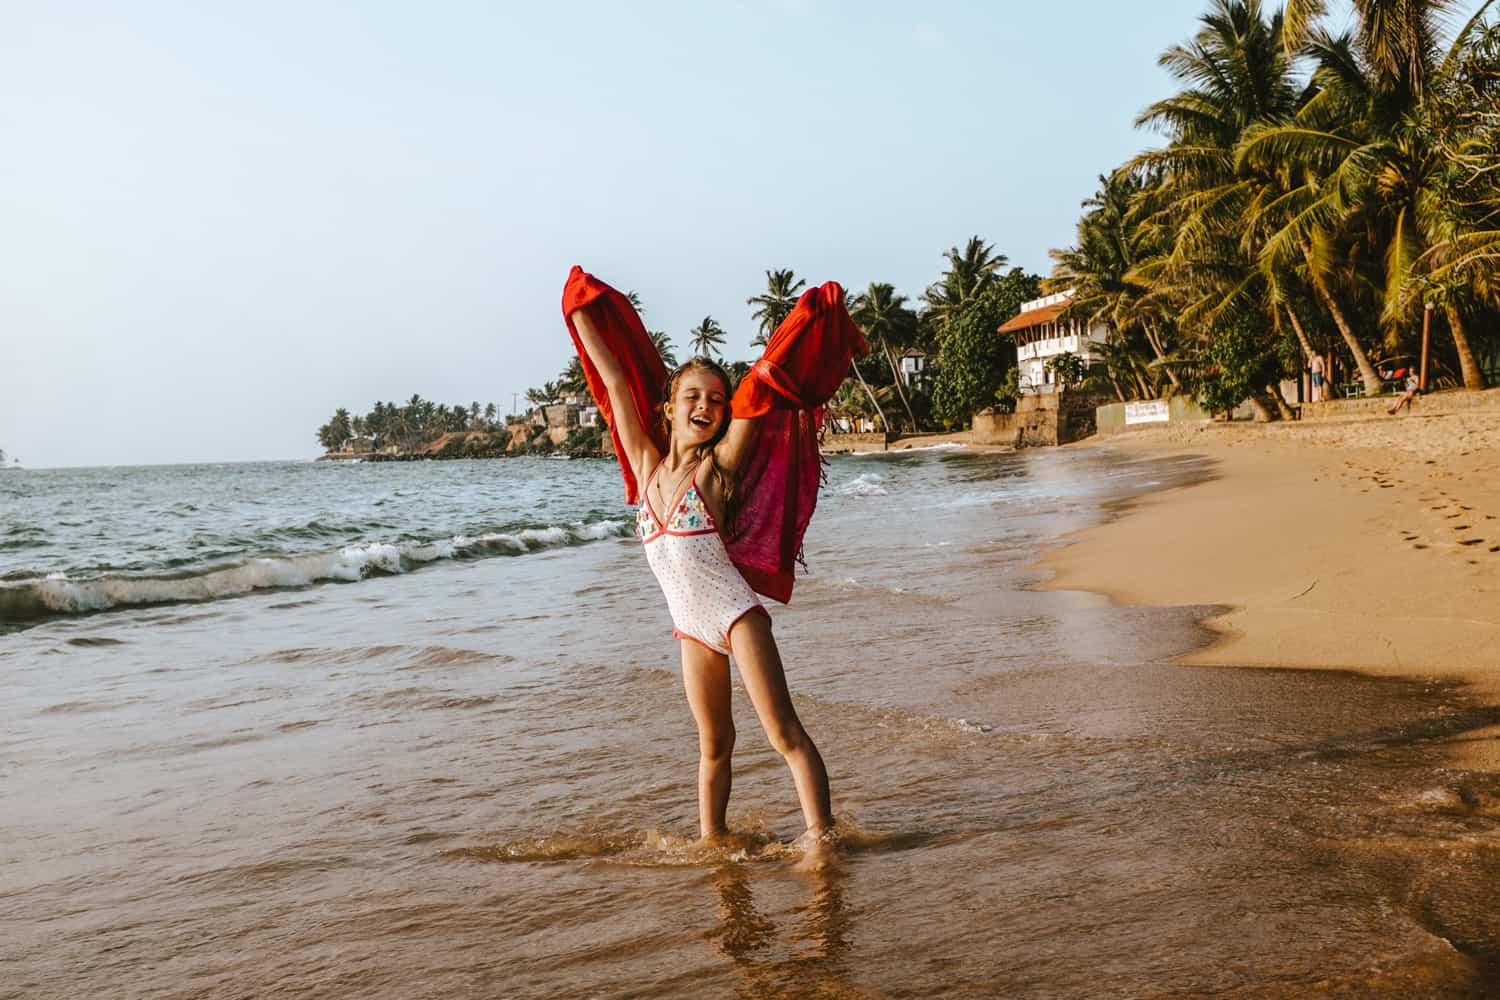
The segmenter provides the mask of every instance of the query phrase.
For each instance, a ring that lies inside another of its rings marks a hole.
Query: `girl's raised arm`
[[[714,461],[717,466],[729,472],[737,472],[753,451],[759,435],[761,417],[733,418],[724,436],[714,449]]]
[[[638,482],[643,483],[661,458],[652,437],[641,423],[625,372],[591,318],[589,307],[574,311],[569,317],[590,360],[598,371],[605,384],[616,431],[623,449]]]

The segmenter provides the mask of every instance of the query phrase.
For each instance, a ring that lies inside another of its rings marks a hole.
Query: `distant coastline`
[[[534,434],[522,425],[513,425],[516,430],[447,432],[428,444],[411,449],[395,445],[379,448],[348,447],[324,453],[317,461],[396,462],[515,458],[528,456],[578,458],[614,458],[611,439],[602,435],[564,435],[560,442],[547,433]]]
[[[404,404],[377,402],[369,413],[359,417],[340,407],[317,432],[317,438],[326,450],[320,461],[412,461],[517,457],[526,455],[580,457],[612,457],[614,448],[597,409],[587,398],[572,396],[541,403],[522,416],[499,417],[495,403],[482,407],[478,402],[450,407],[414,396]]]

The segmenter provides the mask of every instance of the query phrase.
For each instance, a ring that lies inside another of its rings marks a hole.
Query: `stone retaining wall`
[[[889,437],[886,433],[826,433],[821,443],[821,449],[824,453],[833,454],[847,453],[857,451],[883,451],[887,449]]]
[[[971,439],[975,444],[1008,445],[1017,448],[1059,445],[1087,438],[1095,432],[1095,398],[1070,392],[1024,395],[1017,402],[1016,412],[1010,413],[980,412],[973,416]]]
[[[1459,412],[1477,409],[1500,409],[1500,387],[1480,391],[1446,390],[1417,396],[1411,403],[1411,412],[1415,414],[1435,414]],[[1301,412],[1303,420],[1319,420],[1375,416],[1387,410],[1399,399],[1399,394],[1386,394],[1381,396],[1337,399],[1314,403],[1310,402],[1302,404]]]

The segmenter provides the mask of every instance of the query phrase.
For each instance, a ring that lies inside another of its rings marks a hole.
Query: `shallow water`
[[[2,637],[0,997],[427,996],[1487,996],[1500,979],[1500,931],[1491,902],[1500,883],[1500,788],[1493,778],[1443,769],[1443,745],[1500,716],[1450,685],[1295,672],[1182,668],[1165,661],[1205,639],[1190,610],[1115,609],[1093,595],[1032,591],[1036,545],[1107,516],[1110,502],[1210,473],[1194,460],[1133,460],[1085,451],[985,455],[942,451],[837,459],[808,540],[809,569],[791,606],[772,612],[800,712],[827,759],[846,840],[839,861],[822,872],[798,871],[796,799],[740,691],[732,821],[740,843],[711,851],[694,846],[696,746],[664,606],[635,543],[617,538],[530,550],[521,558],[446,559],[344,582],[49,618]],[[550,492],[585,506],[547,513],[537,524],[619,517],[611,467],[559,462]],[[377,467],[457,498],[507,462]],[[428,536],[505,525],[508,515],[454,501],[472,524],[429,513]]]

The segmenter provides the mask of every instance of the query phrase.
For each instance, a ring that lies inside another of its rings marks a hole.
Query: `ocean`
[[[1208,640],[1200,608],[1120,608],[1095,595],[1039,589],[1038,553],[1101,520],[1127,514],[1131,498],[1213,475],[1201,458],[1127,456],[1092,448],[990,454],[945,448],[832,458],[792,604],[770,608],[798,711],[827,761],[844,843],[836,863],[815,873],[795,865],[800,819],[790,779],[736,688],[739,735],[729,821],[744,843],[710,850],[694,844],[697,746],[665,605],[630,529],[612,462],[536,459],[388,464],[287,463],[25,471],[0,477],[0,997],[783,997],[1077,997],[1488,996],[1500,981],[1500,922],[1496,918],[1500,784],[1445,766],[1444,746],[1500,717],[1454,684],[1319,672],[1178,667],[1171,658]]]

